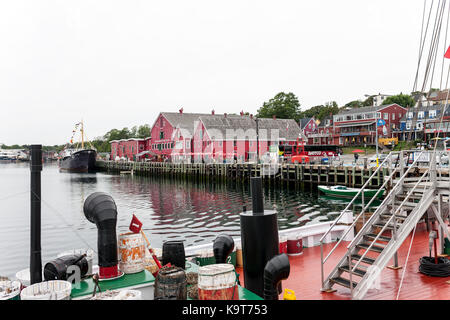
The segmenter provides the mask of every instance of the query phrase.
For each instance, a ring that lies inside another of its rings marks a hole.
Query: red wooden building
[[[400,128],[400,120],[406,112],[407,109],[397,104],[391,104],[372,107],[355,108],[339,112],[333,119],[334,125],[334,133],[339,135],[339,145],[362,145],[364,144],[371,145],[375,144],[375,139],[376,135],[375,128],[375,124],[378,119],[383,119],[386,125],[378,127],[378,134],[379,138],[384,137],[392,137],[394,132]]]
[[[235,161],[239,162],[256,161],[256,156],[258,148],[257,143],[257,133],[258,131],[259,151],[260,157],[269,150],[270,145],[287,144],[294,145],[300,133],[300,129],[298,125],[294,120],[288,119],[257,119],[251,116],[241,115],[225,115],[211,115],[199,117],[199,122],[194,133],[192,144],[192,153],[193,161],[198,162],[225,162],[229,163]]]
[[[136,155],[145,150],[145,139],[132,138],[131,139],[127,139],[115,140],[111,141],[111,159],[114,160],[119,159],[121,160],[125,159],[129,161],[136,161]]]
[[[200,116],[204,116],[207,114],[191,113],[184,113],[182,109],[178,113],[168,112],[164,112],[160,113],[152,127],[151,132],[151,148],[150,150],[162,158],[171,160],[174,155],[179,153],[180,150],[190,150],[191,146],[191,140],[193,135],[196,122]]]

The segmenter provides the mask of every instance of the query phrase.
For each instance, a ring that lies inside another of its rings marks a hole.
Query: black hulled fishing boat
[[[67,172],[82,173],[89,172],[93,172],[95,169],[95,165],[97,152],[91,144],[91,148],[84,148],[84,129],[83,122],[79,122],[81,123],[77,123],[70,142],[72,145],[73,141],[73,136],[76,132],[80,125],[81,141],[81,148],[69,149],[63,150],[62,154],[59,160],[59,165],[60,171]]]

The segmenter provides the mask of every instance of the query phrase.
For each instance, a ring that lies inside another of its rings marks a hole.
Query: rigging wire
[[[84,244],[90,249],[94,251],[93,252],[97,253],[93,246],[92,246],[69,224],[64,217],[58,210],[53,207],[47,202],[37,195],[35,192],[31,191],[37,198],[49,208],[56,213],[57,216],[68,226],[83,243]]]
[[[6,196],[7,197],[0,198],[0,201],[6,200],[7,199],[12,198],[16,196],[29,193],[29,190],[22,192]]]
[[[439,41],[442,22],[443,13],[445,8],[446,0],[443,1],[439,0],[438,4],[436,8],[434,25],[431,34],[429,49],[424,72],[424,78],[418,101],[418,107],[422,106],[421,105],[421,98],[424,94],[431,70],[434,74],[434,69],[436,58],[436,53],[438,46]],[[422,40],[420,53],[419,57],[418,68],[416,72],[415,86],[413,92],[415,92],[417,88],[418,77],[420,69],[420,63],[422,59],[422,55],[425,48],[425,44],[428,33],[428,29],[430,24],[430,20],[434,3],[433,1],[429,10],[426,28],[424,34],[420,36]],[[408,140],[412,140],[412,134],[416,127],[418,112],[413,113],[413,117],[411,129],[408,134]],[[430,84],[430,92],[431,90],[431,82]],[[433,70],[431,69],[433,65]]]
[[[407,257],[406,258],[405,265],[403,269],[402,275],[399,287],[396,298],[397,301],[399,298],[400,292],[402,287],[405,274],[406,271],[412,245],[414,238],[417,226],[417,223],[416,226],[414,228],[410,244],[408,251]]]
[[[419,56],[415,80],[413,88],[414,93],[417,89],[419,75],[420,65],[422,58],[424,48],[428,31],[429,24],[432,10],[434,4],[434,0],[432,0],[431,6],[428,14],[427,23],[425,31],[425,33],[423,33],[423,26],[424,20],[422,21],[422,25],[421,38],[419,46]],[[426,0],[424,1],[423,18],[425,17],[426,5]]]
[[[450,15],[450,4],[448,7],[447,19],[445,36],[444,41],[444,53],[442,57],[442,66],[441,71],[440,86],[440,90],[442,90],[442,83],[444,71],[445,58],[444,54],[445,55],[447,49],[448,31]]]

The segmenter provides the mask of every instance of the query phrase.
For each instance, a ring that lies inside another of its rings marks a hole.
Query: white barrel
[[[68,255],[73,255],[86,254],[86,259],[88,263],[88,269],[87,274],[92,274],[93,262],[94,253],[92,249],[86,249],[83,248],[79,249],[74,249],[66,251],[63,252],[57,255],[57,258]]]
[[[34,284],[22,290],[21,295],[20,293],[21,300],[70,300],[70,297],[72,286],[70,282],[61,280],[52,280],[50,281],[42,282]]]
[[[225,264],[214,264],[201,267],[198,268],[198,292],[199,300],[239,300],[238,288],[237,287],[235,270],[233,265],[227,263]]]
[[[18,298],[20,294],[21,287],[21,283],[18,281],[3,280],[5,281],[0,281],[0,300],[18,300]]]
[[[28,268],[21,270],[16,273],[16,279],[21,283],[22,287],[22,288],[26,287],[30,285],[30,269]],[[42,279],[44,279],[44,274],[42,270]]]
[[[30,270],[31,269],[27,268],[17,272],[16,275],[17,280],[21,283],[23,287],[28,287],[30,284]]]
[[[145,250],[144,239],[140,233],[125,233],[119,235],[119,242],[118,246],[119,252],[119,269],[126,274],[130,274],[139,272],[144,270],[145,264]]]

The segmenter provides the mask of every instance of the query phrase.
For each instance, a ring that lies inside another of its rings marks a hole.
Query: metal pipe
[[[30,195],[30,263],[30,283],[32,284],[42,282],[42,270],[41,247],[41,182],[42,160],[42,145],[31,145],[31,155],[30,168],[31,172]]]
[[[263,192],[262,191],[262,178],[260,177],[251,177],[251,189],[252,203],[253,209],[252,207],[253,214],[263,214],[264,212]]]

